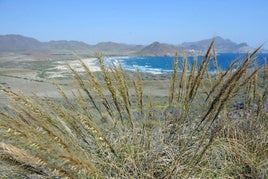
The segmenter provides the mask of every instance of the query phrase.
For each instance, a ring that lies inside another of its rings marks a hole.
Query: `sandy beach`
[[[82,60],[89,68],[92,72],[100,71],[100,68],[98,64],[97,65],[98,61],[97,58],[84,58],[86,59],[82,59]]]

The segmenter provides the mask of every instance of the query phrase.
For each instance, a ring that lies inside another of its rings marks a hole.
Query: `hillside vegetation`
[[[69,66],[71,72],[77,84],[77,89],[71,94],[66,94],[60,85],[54,84],[62,96],[62,100],[38,97],[37,95],[30,96],[2,87],[0,91],[10,98],[11,104],[0,111],[0,178],[7,178],[268,178],[268,139],[267,66],[254,66],[253,60],[260,47],[243,59],[234,61],[226,71],[221,71],[217,65],[214,42],[212,41],[199,67],[196,62],[189,64],[186,57],[182,62],[174,59],[174,70],[170,77],[168,89],[169,94],[166,98],[160,99],[153,95],[147,96],[144,92],[145,85],[144,74],[137,72],[133,74],[124,71],[121,65],[117,66],[106,67],[101,54],[96,54],[101,69],[101,73],[94,73],[81,61],[86,73],[79,73]],[[215,63],[216,73],[212,74],[208,72],[208,65],[211,60]]]

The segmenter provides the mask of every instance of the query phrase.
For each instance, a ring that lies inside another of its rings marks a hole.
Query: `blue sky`
[[[254,47],[265,43],[266,48],[268,45],[268,0],[58,0],[0,0],[0,20],[1,24],[0,31],[0,35],[9,34],[19,34],[36,38],[41,41],[58,40],[77,40],[92,44],[104,41],[112,41],[133,44],[148,44],[154,41],[177,44],[187,41],[194,41],[220,36],[224,38],[228,38],[236,42],[246,42]]]

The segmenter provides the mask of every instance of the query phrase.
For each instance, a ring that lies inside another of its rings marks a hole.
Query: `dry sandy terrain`
[[[41,97],[61,98],[61,96],[55,87],[52,83],[59,84],[64,90],[67,94],[71,94],[71,92],[77,88],[76,82],[75,82],[67,65],[68,64],[78,72],[81,73],[85,71],[78,60],[40,60],[28,59],[22,56],[17,57],[13,57],[9,60],[0,58],[0,87],[8,88],[15,91],[20,91],[28,95],[32,95],[34,94]],[[145,81],[144,82],[144,95],[149,96],[155,96],[164,97],[168,95],[168,90],[167,86],[169,85],[168,78],[155,75],[144,74],[143,76]],[[99,71],[100,69],[97,63],[97,58],[85,58],[87,59],[82,59],[93,72]],[[6,96],[0,93],[0,107],[7,104],[7,100]],[[135,94],[134,89],[130,88],[130,93]]]
[[[61,85],[67,93],[72,90],[75,86],[69,70],[66,64],[70,64],[75,70],[79,72],[83,72],[83,68],[78,60],[66,61],[38,61],[30,59],[27,59],[22,56],[18,56],[17,58],[14,57],[10,58],[0,58],[0,87],[8,88],[16,91],[20,91],[28,95],[35,94],[42,97],[50,97],[55,98],[59,97],[59,94],[55,87],[52,83],[56,83]],[[96,58],[88,58],[83,60],[92,71],[99,71],[100,69],[96,63]],[[6,96],[0,93],[0,106],[7,103]]]

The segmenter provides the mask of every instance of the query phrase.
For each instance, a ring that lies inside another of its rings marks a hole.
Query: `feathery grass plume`
[[[210,95],[214,94],[215,90],[219,88],[224,82],[227,77],[228,79],[228,74],[229,76],[232,72],[235,66],[238,62],[238,60],[234,60],[225,72],[221,75],[220,76],[211,89],[205,100],[207,102],[210,97],[213,97]]]
[[[196,134],[192,132],[191,136],[196,135],[200,132],[199,126],[205,119],[210,122],[208,127],[211,127],[217,117],[227,103],[230,99],[232,97],[238,93],[239,89],[245,85],[250,83],[250,79],[254,76],[258,70],[256,67],[252,72],[247,75],[248,71],[247,70],[253,60],[254,55],[259,49],[258,47],[252,54],[248,56],[244,63],[239,66],[237,71],[233,73],[232,69],[235,63],[233,63],[230,67],[224,74],[220,76],[221,81],[216,81],[215,85],[212,88],[206,100],[210,98],[214,93],[219,94],[217,95],[213,95],[213,101],[212,99],[211,105],[203,118],[201,118],[201,122],[197,125],[197,129],[199,129]],[[200,136],[199,147],[194,151],[193,158],[189,161],[193,161],[197,156],[197,162],[193,163],[194,168],[201,160],[207,150],[210,145],[211,147],[215,134],[207,135],[207,129],[203,128],[200,130],[203,131]],[[166,177],[173,176],[170,174],[175,172],[178,164],[181,160],[182,154],[188,150],[184,146],[183,149],[178,155],[176,159],[173,164],[170,165],[171,169]],[[209,135],[212,140],[205,142]],[[214,132],[220,133],[220,128]],[[187,144],[188,145],[190,144],[190,140]],[[202,74],[199,69],[200,74]],[[197,151],[202,151],[200,152]]]
[[[101,83],[94,74],[82,60],[83,59],[79,58],[78,59],[82,65],[82,66],[85,70],[89,78],[87,79],[89,83],[91,88],[93,89],[100,99],[100,100],[107,111],[109,115],[113,121],[113,122],[115,126],[116,122],[114,119],[114,116],[112,112],[112,108],[110,103],[109,103],[107,98],[102,91],[102,85]],[[93,104],[94,106],[98,111],[102,119],[103,117],[104,119],[103,114],[99,108],[96,108],[95,103],[95,101]],[[98,62],[100,63],[104,63],[103,60],[102,62]],[[104,64],[103,65],[104,67]]]
[[[245,78],[243,83],[240,84],[240,87],[242,87],[246,85],[247,84],[252,86],[248,86],[251,88],[253,85],[255,89],[254,83],[257,83],[253,81],[257,80],[256,79],[256,74],[257,76],[259,69],[260,71],[260,67],[254,67],[256,68],[252,70],[250,75],[247,75],[249,76]],[[254,93],[254,88],[253,91]]]
[[[178,59],[178,53],[176,53],[175,58],[173,65],[173,71],[170,82],[169,97],[169,106],[171,106],[173,102],[174,98],[174,94],[175,84],[177,76],[178,64],[179,60]]]
[[[67,134],[71,134],[65,130],[68,128],[68,131],[75,131],[71,126],[67,127],[68,121],[65,120],[69,118],[71,115],[66,115],[62,118],[51,108],[45,105],[41,106],[42,102],[37,103],[32,99],[19,95],[13,92],[9,92],[16,98],[15,109],[13,109],[13,118],[8,114],[1,112],[1,126],[6,126],[10,131],[6,136],[18,136],[22,143],[28,144],[25,148],[31,152],[35,153],[35,156],[46,162],[46,167],[51,169],[51,171],[55,170],[59,174],[68,175],[72,175],[73,170],[68,167],[72,166],[79,171],[81,171],[85,175],[92,174],[96,172],[94,165],[86,159],[90,159],[85,154],[83,149],[72,142],[78,141],[75,134],[71,132],[72,136]],[[67,155],[73,156],[71,161],[68,157],[67,161],[60,156]],[[51,155],[55,158],[56,162],[51,163],[50,159]],[[79,163],[71,163],[69,162],[80,161]],[[22,101],[24,105],[17,104]],[[61,111],[59,109],[57,107],[57,112]],[[61,122],[59,119],[65,121],[66,122]],[[84,166],[88,166],[84,168],[80,168]],[[64,111],[63,114],[67,112],[68,111]],[[56,116],[52,115],[56,113]],[[83,157],[80,160],[79,157]],[[64,162],[64,165],[60,164]],[[18,95],[20,98],[17,98]]]
[[[126,103],[128,103],[129,106],[131,106],[129,91],[128,84],[127,86],[127,81],[125,73],[123,67],[121,63],[119,63],[118,75],[120,79],[121,83],[122,81],[123,87],[123,91],[125,94],[123,95],[127,97],[124,97],[124,99],[126,98],[125,104]]]
[[[186,91],[185,91],[187,84],[187,74],[188,60],[185,56],[183,59],[183,62],[181,70],[182,71],[181,74],[178,86],[177,99],[179,101],[183,101],[184,103],[186,102],[185,99],[185,95]]]
[[[80,88],[86,93],[92,103],[94,107],[99,113],[101,116],[102,114],[102,113],[100,109],[97,105],[91,93],[87,88],[85,85],[84,81],[82,79],[76,71],[68,64],[68,66],[74,76],[78,83]],[[112,115],[110,110],[110,106],[106,106],[105,104],[105,106],[107,110],[110,115],[111,117]]]
[[[11,159],[13,164],[16,164],[22,166],[27,170],[34,172],[36,172],[42,175],[48,176],[48,175],[42,168],[47,164],[40,159],[34,156],[30,155],[25,151],[18,148],[12,145],[1,142],[0,143],[0,158],[5,160],[6,159]]]
[[[202,80],[202,82],[200,84],[200,88],[204,93],[205,94],[208,96],[210,92],[210,90],[212,87],[214,82],[214,78],[217,78],[218,75],[215,75],[214,73],[214,75],[209,72],[208,69],[205,71],[205,79],[207,80]]]
[[[126,78],[124,73],[123,68],[121,63],[119,63],[119,67],[116,67],[114,64],[112,69],[111,67],[111,71],[114,77],[115,81],[116,88],[119,92],[120,95],[118,95],[122,98],[123,104],[122,106],[124,106],[126,111],[127,111],[128,118],[131,125],[132,130],[134,130],[134,124],[131,112],[131,103],[130,101],[128,85],[127,86]]]
[[[245,61],[241,64],[231,77],[225,82],[212,102],[206,113],[202,118],[200,122],[199,126],[208,118],[206,117],[210,118],[211,123],[213,123],[215,119],[216,119],[222,108],[235,91],[239,90],[240,84],[244,84],[245,81],[248,81],[246,80],[241,82],[242,79],[243,80],[242,76],[243,77],[247,71],[248,67],[249,67],[253,60],[254,55],[262,48],[260,47],[253,52],[253,53],[249,55],[248,56]],[[248,76],[252,76],[252,73],[251,75]]]
[[[85,63],[81,58],[78,58],[78,59],[82,65],[82,66],[85,70],[89,78],[88,79],[90,86],[93,88],[96,93],[100,98],[103,104],[108,111],[110,108],[109,103],[107,99],[102,91],[102,85],[100,81],[88,67]],[[104,63],[103,60],[102,62],[98,62],[100,63]]]
[[[123,123],[123,118],[121,109],[119,99],[117,97],[117,91],[115,89],[114,85],[112,84],[112,80],[110,76],[106,67],[105,66],[104,61],[102,55],[97,53],[96,55],[97,59],[98,59],[102,74],[104,78],[104,80],[108,89],[110,93],[114,104],[120,118],[122,125]]]
[[[81,137],[81,139],[89,145],[91,145],[89,141],[87,139],[90,135],[95,136],[95,141],[98,146],[99,142],[104,144],[105,147],[109,148],[111,152],[115,155],[116,155],[115,151],[108,140],[102,133],[94,123],[91,119],[92,115],[86,110],[86,114],[84,114],[80,111],[73,111],[71,114],[69,111],[65,111],[59,106],[51,100],[46,100],[50,103],[48,104],[58,110],[57,111],[61,113],[64,118],[71,127],[73,132],[75,132],[76,136],[77,137]]]
[[[205,72],[208,66],[210,60],[211,52],[213,49],[213,47],[215,43],[215,39],[213,39],[207,51],[201,64],[201,66],[200,66],[195,79],[194,80],[190,89],[189,95],[188,99],[191,101],[192,101],[196,94],[198,89],[201,82],[204,77]]]
[[[229,97],[230,99],[230,95],[234,90],[238,90],[237,87],[239,87],[239,81],[244,72],[243,68],[248,68],[248,66],[250,63],[247,64],[247,65],[243,65],[239,67],[241,70],[239,75],[239,73],[237,74],[235,73],[232,79],[235,79],[235,81],[228,81],[231,83],[228,83],[223,86],[224,88],[221,89],[219,94],[214,100],[212,103],[212,105],[209,109],[205,116],[203,118],[198,126],[208,117],[208,121],[210,121],[210,123],[209,128],[215,120],[219,114],[222,108],[228,100]],[[252,58],[252,55],[249,56]],[[250,77],[252,75],[251,73]],[[250,61],[252,60],[247,60]],[[243,81],[242,84],[244,83]],[[245,64],[247,63],[243,63]],[[245,81],[247,81],[246,79]],[[239,78],[236,78],[237,77]]]
[[[195,75],[197,68],[197,59],[198,61],[197,57],[194,57],[194,60],[192,64],[191,63],[191,68],[189,77],[188,78],[187,89],[186,89],[187,91],[186,100],[189,101],[190,91],[190,90],[193,85],[195,77]]]
[[[137,99],[138,105],[138,107],[140,111],[141,116],[143,116],[144,112],[143,111],[143,97],[142,78],[138,68],[136,69],[137,79],[137,80],[132,79],[132,83],[133,83]]]
[[[220,68],[218,64],[217,55],[216,50],[214,45],[213,47],[213,51],[212,49],[213,53],[213,62],[214,68],[216,72],[217,76],[216,74],[216,77],[220,77],[221,76],[221,72]]]

